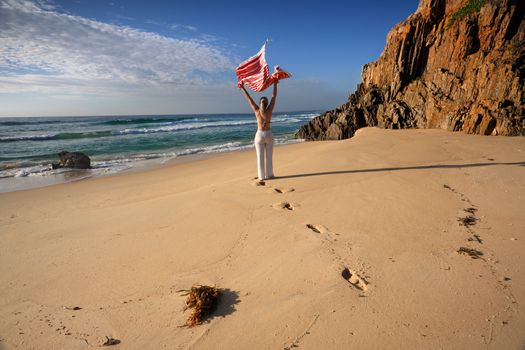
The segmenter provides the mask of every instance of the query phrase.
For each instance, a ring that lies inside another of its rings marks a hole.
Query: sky
[[[272,72],[274,64],[293,74],[293,78],[280,82],[276,111],[328,110],[344,103],[360,81],[361,68],[366,63],[377,60],[383,49],[388,31],[397,23],[417,10],[418,0],[334,1],[302,1],[296,0],[238,1],[168,0],[164,1],[102,0],[0,0],[0,117],[48,116],[132,115],[219,113],[249,113],[250,108],[236,85],[235,69],[239,63],[256,54],[267,38],[266,59]],[[251,92],[254,99],[272,94],[270,89],[261,94]]]

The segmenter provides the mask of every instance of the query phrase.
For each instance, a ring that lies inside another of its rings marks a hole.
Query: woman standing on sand
[[[273,148],[274,140],[272,132],[270,129],[271,120],[277,94],[277,81],[274,82],[273,94],[269,105],[267,97],[261,97],[260,100],[259,106],[257,106],[244,86],[244,84],[240,85],[251,107],[255,114],[258,128],[255,137],[254,142],[257,156],[258,172],[258,177],[259,181],[274,178],[273,167],[273,163],[272,159],[273,155]]]

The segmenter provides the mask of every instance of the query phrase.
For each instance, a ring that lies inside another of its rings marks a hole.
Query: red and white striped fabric
[[[242,84],[246,84],[251,89],[257,92],[261,92],[273,84],[277,80],[291,77],[292,75],[280,69],[279,66],[275,66],[274,73],[270,77],[268,66],[265,58],[266,42],[256,55],[241,63],[236,69],[236,73],[238,80],[238,87],[240,88]]]

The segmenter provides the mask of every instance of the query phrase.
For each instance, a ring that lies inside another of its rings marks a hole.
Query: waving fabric
[[[265,58],[266,42],[257,54],[243,62],[237,67],[236,72],[238,80],[238,88],[244,83],[251,89],[257,92],[261,92],[270,86],[276,81],[281,79],[290,78],[291,74],[279,68],[279,66],[275,66],[273,74],[269,77],[269,70]]]

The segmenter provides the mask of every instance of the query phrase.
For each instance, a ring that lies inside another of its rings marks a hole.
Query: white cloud
[[[219,48],[205,41],[173,38],[129,27],[105,23],[60,12],[50,3],[40,1],[36,2],[27,0],[0,0],[0,93],[31,91],[46,92],[56,92],[61,89],[75,88],[84,91],[102,89],[111,90],[117,87],[132,88],[139,86],[169,85],[174,87],[192,85],[206,85],[217,74],[233,69],[234,65],[232,59]]]
[[[223,38],[198,32],[198,28],[185,24],[175,25],[171,29],[181,34],[192,35],[194,39],[184,39],[166,36],[126,26],[106,23],[66,13],[49,0],[0,0],[0,107],[0,117],[58,115],[85,115],[175,113],[216,113],[251,112],[244,97],[236,86],[234,70],[235,63],[242,61],[223,50],[220,45],[236,48],[235,44]],[[286,80],[280,86],[277,111],[315,109],[333,107],[345,101],[347,88],[336,90],[327,82],[312,81],[295,75],[293,79]],[[165,29],[170,28],[170,24],[162,24]],[[266,97],[272,92],[266,91]]]

